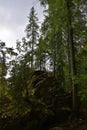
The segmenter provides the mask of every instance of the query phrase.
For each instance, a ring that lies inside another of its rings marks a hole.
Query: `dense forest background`
[[[34,7],[32,7],[28,17],[28,23],[25,29],[26,36],[16,42],[16,49],[5,46],[7,45],[2,41],[0,41],[0,124],[1,130],[5,129],[8,130],[14,130],[14,128],[20,130],[32,130],[36,129],[39,130],[39,128],[42,124],[48,117],[57,115],[61,120],[66,119],[68,113],[73,113],[77,117],[79,111],[85,109],[87,110],[87,1],[85,0],[40,0],[41,5],[44,7],[44,19],[43,23],[39,23],[38,15]],[[85,130],[85,127],[80,130]],[[29,123],[29,125],[26,124]]]

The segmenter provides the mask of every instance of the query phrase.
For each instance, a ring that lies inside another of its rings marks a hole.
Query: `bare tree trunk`
[[[28,86],[27,81],[25,76],[24,78],[24,83],[26,95],[27,99],[29,95],[28,89]]]
[[[54,52],[54,57],[53,61],[54,59],[53,64],[53,73],[55,78],[56,76],[56,52]]]
[[[76,76],[76,67],[75,56],[75,52],[73,38],[73,30],[72,26],[71,13],[71,8],[70,10],[71,6],[71,3],[72,5],[71,0],[66,0],[67,4],[67,15],[68,29],[68,37],[69,43],[70,55],[70,59],[71,71],[72,85],[73,100],[73,105],[72,103],[73,107],[73,111],[74,111],[76,115],[78,111],[78,101],[77,90],[77,86],[74,81],[73,78],[74,77]]]

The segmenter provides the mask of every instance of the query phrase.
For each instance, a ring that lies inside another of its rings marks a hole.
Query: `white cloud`
[[[3,7],[0,7],[0,25],[7,25],[8,23],[11,19],[12,18],[11,13],[9,10]]]
[[[6,45],[10,46],[8,47],[13,47],[11,46],[15,47],[16,43],[17,38],[18,39],[20,39],[25,35],[24,32],[24,26],[19,26],[15,28],[10,29],[12,28],[2,27],[0,27],[0,40],[1,40],[6,43]]]
[[[4,28],[0,27],[0,37],[5,38],[5,37],[9,37],[11,34],[12,33],[11,30],[7,29],[3,27]]]
[[[8,29],[10,28],[1,27],[0,25],[0,40],[2,40],[4,42],[8,43],[8,44],[10,47],[10,43],[9,42],[12,40],[13,34],[12,30]]]

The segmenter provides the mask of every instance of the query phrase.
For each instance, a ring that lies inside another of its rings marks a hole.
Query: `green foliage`
[[[70,7],[71,15],[71,19],[68,17],[67,13],[66,0],[39,0],[43,5],[47,6],[44,19],[39,32],[39,27],[37,15],[33,6],[28,17],[28,23],[26,27],[26,37],[23,37],[21,41],[18,40],[16,43],[16,51],[12,48],[6,47],[4,42],[0,41],[0,108],[0,112],[4,115],[10,116],[15,119],[21,116],[25,116],[24,120],[29,119],[29,126],[26,125],[26,129],[33,129],[35,127],[39,128],[39,124],[38,122],[42,123],[47,117],[56,114],[58,114],[58,110],[63,108],[64,109],[70,105],[71,101],[71,96],[66,94],[72,92],[72,80],[78,87],[78,94],[82,102],[87,102],[87,44],[87,27],[86,23],[87,19],[86,15],[87,15],[86,11],[87,3],[86,1],[78,0],[72,0]],[[73,39],[75,55],[76,75],[72,75],[71,70],[71,55],[70,50],[72,49],[69,43],[70,41],[70,29],[74,30],[73,31]],[[68,26],[68,19],[71,20],[71,26]],[[37,74],[38,70],[41,73]],[[36,124],[33,128],[34,122]],[[9,73],[9,78],[8,76]],[[1,119],[2,121],[2,116]]]
[[[6,91],[6,82],[5,77],[7,73],[7,69],[6,60],[6,50],[5,43],[1,41],[0,42],[0,98],[2,96],[6,93],[5,89]]]
[[[82,1],[80,0],[72,0],[73,3],[78,4]]]

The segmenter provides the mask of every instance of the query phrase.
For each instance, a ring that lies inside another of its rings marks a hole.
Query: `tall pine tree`
[[[31,9],[31,11],[28,17],[28,22],[29,22],[26,27],[26,31],[27,41],[27,45],[29,48],[30,49],[27,51],[31,53],[26,53],[29,55],[31,64],[31,68],[34,68],[35,62],[35,50],[37,47],[37,41],[39,37],[39,31],[38,33],[39,27],[38,22],[39,24],[38,19],[38,18],[35,10],[33,6]]]

